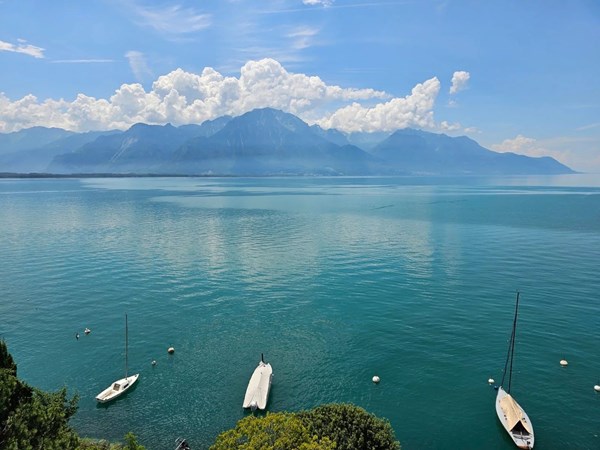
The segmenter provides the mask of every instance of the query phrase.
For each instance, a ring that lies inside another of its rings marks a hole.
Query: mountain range
[[[390,133],[358,133],[346,134],[334,129],[325,130],[316,125],[310,126],[294,115],[270,108],[254,110],[237,117],[224,116],[201,124],[184,126],[136,124],[125,131],[116,130],[100,132],[76,133],[56,128],[35,127],[8,134],[0,134],[0,172],[71,174],[97,173],[130,174],[265,176],[282,175],[525,175],[574,173],[571,169],[550,157],[533,158],[512,153],[499,153],[487,149],[465,136],[455,137],[412,129],[403,129]]]

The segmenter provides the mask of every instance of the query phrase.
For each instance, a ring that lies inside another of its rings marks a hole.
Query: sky
[[[408,127],[454,136],[467,135],[489,149],[535,156],[551,156],[578,171],[600,173],[600,0],[209,0],[0,0],[0,132],[7,133],[34,126],[58,127],[75,131],[125,129],[137,122],[178,125],[201,122],[227,114],[236,116],[259,107],[271,107],[295,114],[308,123],[349,132],[391,131]]]

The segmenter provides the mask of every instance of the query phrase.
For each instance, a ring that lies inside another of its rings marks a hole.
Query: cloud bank
[[[264,59],[248,62],[241,68],[239,77],[226,76],[207,66],[200,75],[179,69],[157,78],[148,93],[140,83],[123,84],[107,99],[99,99],[80,93],[73,101],[48,99],[41,101],[31,94],[14,101],[0,92],[0,132],[9,132],[33,126],[58,127],[75,131],[125,129],[138,122],[157,124],[171,123],[177,125],[203,122],[226,114],[236,116],[256,108],[271,107],[295,114],[309,123],[317,123],[326,128],[334,127],[343,131],[388,131],[411,126],[422,128],[453,129],[460,125],[445,123],[436,126],[433,110],[441,82],[435,77],[418,84],[404,97],[393,97],[385,92],[372,89],[355,89],[326,84],[320,77],[288,72],[277,60]],[[128,54],[133,65],[138,54]]]

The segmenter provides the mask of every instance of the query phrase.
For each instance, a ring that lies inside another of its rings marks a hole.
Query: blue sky
[[[0,132],[9,132],[37,125],[54,126],[78,131],[119,128],[124,129],[137,122],[182,124],[197,123],[225,114],[238,115],[257,107],[271,106],[296,114],[307,122],[348,131],[375,131],[411,127],[473,138],[488,148],[536,156],[549,155],[577,170],[600,172],[600,1],[445,0],[386,1],[382,0],[183,0],[179,1],[111,0],[62,1],[0,0]]]

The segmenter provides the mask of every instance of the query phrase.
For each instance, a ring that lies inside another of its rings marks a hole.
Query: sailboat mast
[[[128,368],[128,326],[127,313],[125,317],[126,321],[126,335],[125,362],[125,378],[127,378]]]
[[[518,290],[517,292],[516,305],[515,309],[515,313],[513,327],[512,340],[510,354],[510,365],[509,374],[508,393],[510,393],[512,377],[514,350],[516,338],[516,330],[518,313],[519,297],[520,294]]]

